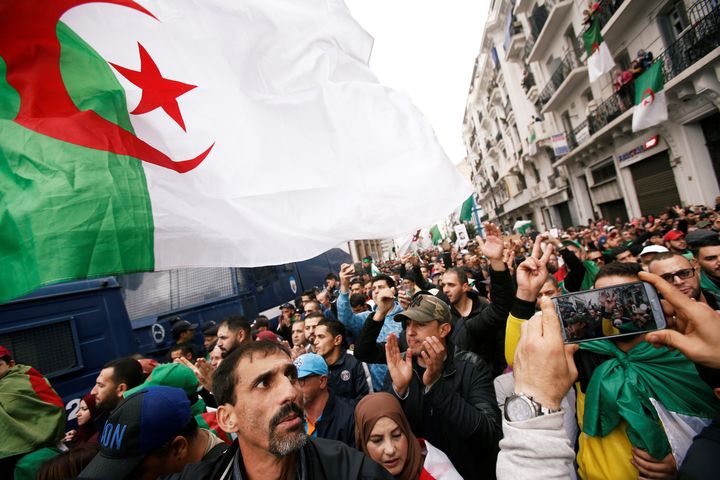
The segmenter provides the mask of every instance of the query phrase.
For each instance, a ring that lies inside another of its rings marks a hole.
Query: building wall
[[[520,218],[531,218],[538,227],[565,226],[566,221],[581,224],[606,212],[620,212],[627,218],[641,216],[641,197],[648,206],[648,192],[638,193],[632,173],[643,169],[632,165],[650,158],[659,163],[663,150],[668,152],[669,166],[681,204],[712,204],[720,191],[712,161],[699,120],[718,111],[720,104],[720,48],[715,48],[667,81],[665,89],[669,104],[669,120],[651,129],[636,133],[630,130],[632,111],[619,112],[614,107],[618,102],[609,73],[591,84],[583,68],[586,56],[580,39],[579,60],[571,70],[570,80],[554,87],[558,94],[548,103],[538,101],[571,44],[564,34],[571,27],[578,38],[583,30],[583,11],[588,4],[583,0],[496,0],[491,6],[471,84],[463,130],[468,148],[468,162],[487,218],[508,225]],[[720,17],[713,0],[683,1],[689,12],[685,31],[669,34],[662,17],[672,5],[667,1],[625,0],[613,15],[603,20],[603,36],[614,57],[634,59],[639,48],[653,52],[656,58],[680,35],[683,42],[693,37],[716,42],[703,37],[697,25],[713,26]],[[553,24],[552,32],[545,32],[531,62],[527,61],[530,48],[538,39],[532,35],[531,13],[537,5],[545,6]],[[571,151],[556,158],[551,151],[550,135],[565,132]],[[508,55],[503,47],[506,39],[507,15],[511,10],[515,15],[510,27],[517,36],[517,25],[523,31]],[[594,182],[592,169],[611,161],[615,168],[615,179]],[[656,135],[659,141],[650,150],[627,157],[627,153],[641,146]],[[692,43],[679,48],[673,47],[675,63],[694,49]],[[524,69],[532,73],[536,86],[528,89],[522,87]],[[508,109],[487,102],[490,93],[503,104],[509,99]],[[504,149],[496,147],[494,139],[499,130]],[[492,58],[493,47],[500,63],[496,69]],[[537,134],[534,146],[529,138],[533,130]],[[542,122],[532,120],[543,110]],[[474,135],[472,145],[466,139]]]

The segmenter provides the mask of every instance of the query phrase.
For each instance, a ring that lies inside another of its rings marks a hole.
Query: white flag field
[[[100,220],[98,229],[118,228],[117,239],[147,234],[152,251],[144,267],[132,266],[122,258],[130,248],[112,247],[117,265],[84,272],[94,276],[108,270],[164,269],[193,266],[256,266],[276,264],[309,258],[349,240],[391,237],[417,230],[443,217],[471,194],[471,186],[457,171],[440,147],[432,128],[406,94],[383,86],[368,67],[373,41],[340,0],[247,0],[230,2],[215,0],[115,0],[85,4],[83,0],[48,3],[29,0],[21,6],[4,7],[0,28],[39,29],[45,23],[16,25],[7,17],[18,9],[44,11],[43,18],[54,15],[100,58],[122,88],[135,140],[154,152],[153,161],[139,155],[131,160],[143,170],[150,218],[145,226]],[[52,120],[67,122],[68,127],[45,132],[40,122],[14,120],[15,124],[53,138],[59,153],[69,143],[102,151],[104,157],[138,150],[94,139],[76,140],[84,135],[70,136],[79,123],[73,114],[63,120],[58,112]],[[37,71],[38,85],[22,85],[13,74],[25,64],[7,54],[8,83],[26,99],[34,89],[48,89]],[[65,86],[78,106],[79,89],[70,87],[73,64],[61,62]],[[194,158],[191,166],[183,167],[154,158],[164,155],[173,162]],[[19,217],[36,215],[44,206],[32,211],[11,211]],[[56,237],[36,230],[37,241]],[[17,148],[0,137],[0,148]],[[84,79],[96,72],[82,65]],[[93,228],[78,222],[71,228]],[[127,180],[114,176],[117,186]],[[72,272],[63,278],[85,275]]]

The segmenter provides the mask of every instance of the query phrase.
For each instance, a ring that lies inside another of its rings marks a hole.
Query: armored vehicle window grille
[[[55,323],[33,327],[28,329],[0,334],[0,345],[6,346],[12,353],[17,363],[32,366],[44,375],[50,377],[58,373],[72,369],[78,366],[79,360],[76,353],[74,339],[70,319]]]
[[[231,268],[189,268],[165,271],[131,274],[118,277],[119,282],[123,288],[122,292],[128,314],[131,320],[168,314],[176,310],[199,305],[234,295],[235,291]]]

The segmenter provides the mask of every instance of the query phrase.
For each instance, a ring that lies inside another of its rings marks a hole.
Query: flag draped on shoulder
[[[644,72],[635,80],[635,105],[633,113],[632,126],[633,133],[656,125],[668,119],[667,103],[664,88],[663,60],[657,60]]]
[[[602,75],[611,71],[615,64],[609,48],[602,38],[599,19],[595,18],[588,29],[583,34],[583,40],[587,55],[587,61],[589,81],[593,82],[602,76]]]
[[[14,365],[0,381],[0,451],[0,459],[31,452],[45,446],[52,446],[63,437],[65,426],[65,411],[63,402],[44,377],[34,368],[23,365]]]
[[[185,267],[220,267],[272,265],[309,258],[351,239],[389,237],[412,231],[445,215],[471,194],[471,188],[446,157],[430,126],[405,94],[382,86],[367,66],[373,40],[352,17],[342,0],[249,0],[229,2],[101,0],[0,0],[0,239],[0,303],[52,282],[111,274]],[[432,188],[446,193],[441,201],[423,194]],[[379,177],[397,179],[390,188]],[[321,221],[316,215],[318,204],[323,204]]]

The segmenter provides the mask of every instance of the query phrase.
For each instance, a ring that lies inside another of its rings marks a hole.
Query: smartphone
[[[356,276],[362,276],[364,272],[363,267],[361,262],[355,262],[354,265],[354,272]]]
[[[600,339],[620,337],[666,328],[667,323],[663,312],[658,294],[654,287],[648,283],[640,281],[631,283],[559,296],[552,299],[561,323],[565,343],[576,343]]]

